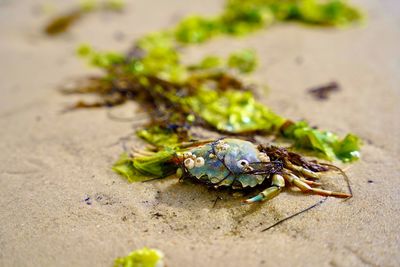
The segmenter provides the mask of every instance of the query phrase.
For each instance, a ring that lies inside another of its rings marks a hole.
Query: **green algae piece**
[[[115,64],[118,64],[124,62],[125,58],[122,54],[114,52],[103,52],[95,51],[91,46],[86,44],[83,44],[78,47],[77,52],[77,53],[80,57],[88,59],[90,65],[100,68],[105,69],[109,68]]]
[[[136,59],[130,63],[131,68],[135,74],[150,75],[156,76],[171,82],[182,82],[186,80],[188,76],[186,67],[180,62],[180,55],[177,50],[175,41],[170,32],[166,31],[151,33],[141,38],[137,43],[138,48],[142,49],[144,55],[140,58]]]
[[[189,65],[187,69],[194,70],[198,70],[233,69],[237,69],[241,73],[246,74],[251,72],[255,70],[258,63],[256,54],[253,50],[249,49],[242,49],[231,53],[228,57],[228,59],[224,59],[220,57],[214,55],[210,55],[206,56],[197,64]]]
[[[143,156],[131,157],[125,153],[121,155],[118,161],[113,165],[112,169],[126,178],[130,182],[136,182],[149,180],[157,178],[162,178],[167,176],[175,172],[177,167],[171,162],[175,154],[175,150],[168,147],[150,156]]]
[[[185,43],[201,43],[211,38],[211,37],[220,33],[220,28],[219,30],[220,25],[216,19],[210,18],[206,18],[199,16],[188,16],[182,20],[174,30],[176,40]]]
[[[352,134],[348,134],[345,138],[341,139],[335,134],[327,131],[323,131],[311,128],[306,122],[302,121],[300,122],[294,123],[287,127],[283,131],[283,136],[293,140],[295,147],[303,149],[309,149],[321,154],[326,158],[330,160],[337,158],[344,162],[350,162],[358,159],[360,155],[359,153],[361,142],[359,138]]]
[[[362,13],[356,8],[350,5],[344,0],[329,0],[325,1],[317,0],[228,0],[223,12],[217,16],[209,18],[198,16],[190,16],[180,22],[175,29],[175,37],[179,42],[186,43],[201,43],[215,36],[224,34],[233,35],[245,35],[257,30],[267,27],[275,23],[283,21],[297,21],[312,24],[326,26],[344,26],[363,19]]]
[[[161,32],[149,34],[138,40],[137,47],[142,50],[143,55],[139,58],[135,58],[127,60],[125,55],[118,53],[97,51],[87,44],[80,45],[77,50],[77,54],[81,57],[87,59],[90,65],[102,69],[107,69],[117,64],[123,65],[126,72],[137,76],[144,75],[148,75],[155,76],[170,82],[180,83],[185,81],[188,77],[187,67],[180,63],[180,56],[177,50],[176,50],[174,41],[168,32]]]
[[[123,154],[122,154],[117,162],[115,162],[112,168],[115,172],[121,175],[126,178],[129,182],[139,182],[149,180],[154,178],[147,174],[144,174],[135,169],[133,165],[133,159],[130,157],[125,153]]]
[[[158,152],[151,156],[147,156],[135,157],[132,162],[133,163],[133,167],[141,173],[150,175],[158,178],[160,177],[164,177],[169,174],[168,162],[172,160],[175,153],[173,149],[166,148],[165,150]]]
[[[146,247],[144,247],[144,248],[133,251],[128,255],[124,257],[120,257],[115,259],[114,263],[114,267],[160,267],[164,266],[163,261],[163,253],[158,250],[154,249],[150,249]]]
[[[235,133],[242,133],[254,131],[272,131],[284,123],[285,120],[271,111],[266,107],[255,100],[251,92],[245,92],[230,90],[222,92],[212,91],[214,90],[202,89],[196,96],[188,97],[185,101],[196,114],[220,131]]]
[[[320,3],[315,0],[302,0],[296,5],[297,11],[297,19],[308,23],[324,25],[333,26],[344,26],[349,24],[355,21],[359,21],[363,18],[361,12],[354,8],[350,6],[344,1],[337,0],[329,1],[325,3]]]
[[[137,131],[137,136],[141,138],[147,142],[153,145],[160,147],[176,145],[179,141],[179,139],[178,135],[171,130],[170,129],[162,128],[158,126],[153,126],[155,127],[151,127]]]
[[[272,24],[275,20],[274,14],[267,1],[251,1],[247,0],[243,1],[236,1],[228,0],[224,11],[220,16],[219,20],[221,24],[222,33],[234,35],[244,35],[268,26]],[[279,1],[279,4],[282,4],[282,1]]]
[[[204,70],[217,68],[223,66],[223,61],[220,57],[214,56],[207,56],[203,58],[200,63],[193,66],[189,66],[193,69],[202,69]]]
[[[245,49],[247,50],[243,50],[233,53],[229,56],[228,63],[229,67],[238,69],[240,72],[245,73],[249,73],[255,70],[255,69],[257,65],[257,58],[255,52],[251,50]]]
[[[334,150],[336,157],[343,161],[344,162],[351,162],[356,160],[360,158],[360,150],[362,143],[361,139],[357,136],[353,134],[347,134],[344,139],[334,144]]]

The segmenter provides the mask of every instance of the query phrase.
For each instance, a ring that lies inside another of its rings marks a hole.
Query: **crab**
[[[320,188],[321,184],[318,181],[321,173],[330,170],[333,165],[325,164],[307,160],[299,155],[284,148],[270,145],[255,145],[251,142],[239,139],[228,139],[221,139],[189,148],[176,154],[176,163],[180,166],[177,171],[177,175],[181,178],[193,178],[216,188],[225,187],[229,187],[236,189],[253,188],[259,186],[266,187],[258,194],[245,200],[246,203],[251,203],[269,200],[279,195],[283,188],[289,186],[293,186],[298,188],[304,192],[327,196],[342,198],[348,198],[352,196],[351,194],[327,190]]]

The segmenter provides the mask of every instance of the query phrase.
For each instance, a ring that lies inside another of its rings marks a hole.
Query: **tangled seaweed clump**
[[[288,1],[265,0],[252,0],[242,1],[230,0],[227,4],[222,14],[212,19],[197,17],[190,17],[182,21],[176,28],[150,34],[139,39],[128,53],[99,52],[87,45],[81,46],[78,50],[79,55],[86,58],[90,64],[102,69],[105,74],[99,77],[90,77],[78,87],[68,91],[72,93],[94,93],[101,96],[101,101],[93,103],[79,102],[72,108],[84,108],[119,105],[129,100],[138,101],[149,114],[152,122],[145,128],[138,131],[138,136],[158,147],[172,146],[177,143],[192,140],[191,127],[196,126],[218,131],[226,135],[238,135],[271,134],[284,138],[293,144],[295,148],[306,149],[315,152],[317,156],[332,160],[336,158],[348,162],[359,158],[360,139],[351,133],[340,139],[337,134],[312,128],[305,121],[293,122],[275,113],[255,99],[250,86],[243,83],[240,77],[253,71],[257,64],[257,58],[252,50],[236,51],[226,58],[215,56],[208,56],[194,64],[182,64],[180,51],[185,43],[202,42],[220,34],[245,34],[279,21],[294,20],[325,26],[339,26],[360,20],[360,12],[343,1],[336,0],[320,2],[313,0]]]

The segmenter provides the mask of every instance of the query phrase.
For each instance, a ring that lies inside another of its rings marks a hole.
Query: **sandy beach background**
[[[278,113],[292,119],[306,119],[314,125],[343,135],[349,132],[357,133],[364,141],[361,159],[348,170],[355,197],[347,201],[331,198],[321,206],[266,232],[260,232],[263,228],[284,217],[315,203],[320,197],[286,191],[272,201],[259,205],[243,205],[239,198],[187,182],[179,184],[176,179],[130,184],[111,171],[110,167],[122,151],[121,137],[134,133],[132,123],[109,120],[105,109],[61,113],[62,109],[80,97],[62,95],[56,90],[60,85],[95,72],[75,57],[75,48],[83,42],[92,44],[98,49],[126,51],[135,39],[146,33],[174,25],[183,16],[194,12],[206,15],[216,14],[222,9],[223,1],[207,0],[130,1],[122,14],[93,14],[88,16],[68,33],[56,38],[48,38],[39,31],[50,16],[40,11],[45,1],[3,1],[0,6],[0,266],[111,266],[115,257],[125,255],[132,250],[146,246],[163,250],[168,266],[400,266],[400,192],[399,188],[400,114],[400,4],[397,0],[377,1],[352,1],[369,13],[366,25],[341,30],[307,27],[297,24],[281,24],[240,39],[221,38],[185,50],[188,61],[210,53],[224,55],[239,48],[254,48],[258,53],[260,66],[253,76],[255,82],[268,85],[270,90],[262,96],[262,101]],[[307,88],[336,80],[343,89],[324,102],[316,101],[307,92]],[[135,103],[111,111],[128,117],[138,113]],[[53,1],[53,5],[60,11],[73,5],[70,1]],[[345,186],[339,180],[325,179],[333,188],[345,190]],[[223,198],[213,209],[213,202],[218,195]],[[141,144],[137,139],[130,143]]]

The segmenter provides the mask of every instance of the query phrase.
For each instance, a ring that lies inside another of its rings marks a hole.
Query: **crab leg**
[[[285,173],[283,176],[287,182],[288,182],[294,185],[304,192],[311,192],[324,196],[330,196],[342,198],[346,198],[351,197],[351,195],[344,193],[321,189],[317,188],[313,188],[298,177],[295,175],[291,173]]]
[[[311,186],[321,186],[322,184],[322,183],[314,181],[309,180],[304,177],[298,177],[292,173],[293,172],[287,169],[284,169],[283,172],[283,176],[290,176],[284,178],[287,179],[291,180],[295,178],[295,177],[300,179],[303,182]],[[291,178],[289,177],[294,176]]]
[[[323,184],[318,182],[308,180],[304,178],[301,178],[300,176],[300,180],[305,183],[311,186],[320,186]]]
[[[286,160],[285,161],[285,167],[289,169],[290,170],[298,172],[305,176],[305,177],[313,179],[320,179],[320,175],[310,170],[304,168],[304,167],[293,165],[290,161]]]
[[[257,195],[253,197],[246,200],[244,201],[247,203],[252,203],[267,200],[269,200],[277,196],[285,185],[285,181],[283,177],[282,176],[278,174],[274,174],[272,177],[272,186],[264,190]]]

